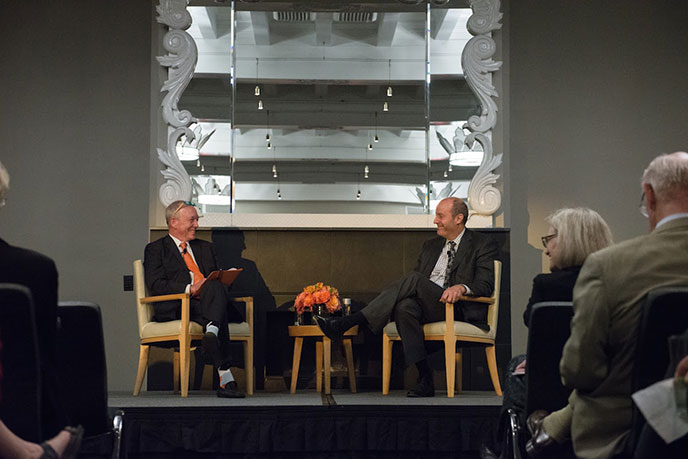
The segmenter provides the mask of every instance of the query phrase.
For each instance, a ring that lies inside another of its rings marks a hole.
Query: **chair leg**
[[[462,350],[458,349],[455,356],[456,365],[456,392],[461,394],[462,390]]]
[[[382,395],[388,395],[389,393],[391,374],[392,352],[392,348],[393,342],[387,335],[383,333],[382,356],[383,360],[382,365]]]
[[[180,341],[180,358],[181,380],[181,397],[185,398],[188,397],[189,382],[190,364],[190,345],[188,337],[181,336],[183,337]]]
[[[138,365],[137,375],[133,395],[135,396],[139,396],[143,381],[146,371],[148,363],[148,358],[150,346],[146,345],[140,345],[140,355]]]
[[[446,372],[447,396],[450,398],[454,398],[456,366],[456,339],[445,339],[445,364]]]
[[[503,396],[499,378],[497,367],[495,351],[495,346],[489,346],[485,348],[485,349],[490,376],[496,393],[499,396]]]
[[[173,392],[174,394],[178,393],[179,389],[180,375],[180,358],[179,351],[175,350],[173,360]]]
[[[316,391],[321,393],[322,387],[323,360],[323,343],[321,339],[316,342],[316,359],[315,364],[316,370]]]
[[[291,378],[290,393],[294,394],[296,390],[302,348],[303,341],[303,337],[295,337],[294,347],[293,358]]]
[[[250,341],[244,341],[244,358],[246,378],[247,392],[248,396],[253,395],[254,391],[254,374],[253,351],[253,342],[249,340]]]
[[[353,356],[352,347],[352,340],[350,339],[343,340],[343,344],[346,356],[349,381],[350,389],[352,393],[357,393],[355,372]]]

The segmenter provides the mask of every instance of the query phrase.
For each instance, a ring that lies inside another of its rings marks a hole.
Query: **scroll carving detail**
[[[483,147],[484,154],[482,162],[471,181],[468,193],[468,200],[472,213],[488,216],[494,214],[501,206],[501,192],[495,185],[500,175],[493,172],[502,162],[502,153],[494,156],[491,135],[497,120],[497,105],[494,99],[500,95],[492,83],[492,74],[501,67],[502,62],[491,59],[496,51],[496,44],[491,35],[492,31],[502,28],[500,22],[502,17],[499,0],[470,0],[473,14],[468,21],[468,30],[473,36],[465,46],[462,56],[462,61],[466,82],[481,102],[481,113],[470,117],[463,127],[472,132],[465,139],[466,145],[470,147],[477,140]]]
[[[169,127],[167,150],[157,149],[159,159],[167,168],[161,171],[165,181],[158,190],[160,200],[165,207],[175,200],[190,200],[192,192],[191,181],[176,153],[176,146],[181,136],[185,134],[189,140],[194,139],[194,132],[187,127],[196,120],[188,110],[179,110],[178,103],[182,94],[193,77],[198,57],[197,47],[193,39],[185,30],[190,27],[192,20],[187,8],[188,0],[160,0],[156,10],[158,14],[157,21],[168,26],[169,30],[163,38],[163,46],[169,54],[156,57],[161,66],[168,68],[168,77],[161,87],[161,92],[168,92],[161,103],[163,119]]]

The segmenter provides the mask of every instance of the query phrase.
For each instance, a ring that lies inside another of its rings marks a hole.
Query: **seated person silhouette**
[[[217,392],[217,397],[230,398],[242,398],[246,395],[239,390],[230,369],[230,346],[228,322],[242,322],[243,318],[230,300],[228,288],[218,280],[209,281],[200,289],[205,277],[218,268],[215,252],[210,242],[194,239],[199,217],[193,203],[185,201],[175,201],[166,208],[166,219],[169,229],[168,235],[147,245],[145,249],[144,261],[145,281],[151,295],[161,295],[186,292],[191,293],[190,310],[191,319],[205,327],[205,334],[202,342],[204,351],[211,357],[220,379],[220,387]],[[180,319],[180,301],[159,302],[154,304],[155,320],[166,321]]]

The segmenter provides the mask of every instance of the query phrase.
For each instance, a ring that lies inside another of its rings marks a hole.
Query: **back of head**
[[[684,152],[676,152],[671,154],[664,154],[657,157],[651,162],[643,173],[642,184],[647,184],[651,186],[657,196],[657,199],[664,201],[685,201],[688,197],[688,153]]]
[[[5,202],[5,197],[9,189],[10,179],[9,174],[4,166],[0,161],[0,207],[4,206]]]
[[[592,209],[581,207],[577,208],[563,208],[556,211],[545,220],[556,230],[559,254],[558,267],[563,268],[582,265],[588,255],[612,244],[612,236],[611,231],[604,219]]]

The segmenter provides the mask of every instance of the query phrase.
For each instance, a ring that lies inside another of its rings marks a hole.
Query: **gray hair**
[[[5,206],[5,196],[9,190],[10,180],[9,174],[7,170],[0,161],[0,207]]]
[[[166,223],[169,224],[174,215],[178,213],[183,207],[188,206],[187,201],[180,200],[176,200],[171,203],[166,207],[165,212]]]
[[[604,219],[592,209],[579,207],[580,208],[563,208],[556,211],[545,219],[553,227],[557,234],[557,246],[559,250],[559,268],[582,265],[588,255],[612,244],[612,236],[611,231]]]
[[[688,153],[684,152],[676,152],[671,154],[663,154],[653,159],[645,170],[643,174],[641,183],[650,185],[659,198],[672,200],[686,196],[688,193]]]
[[[450,200],[452,204],[452,217],[455,217],[461,213],[464,217],[462,223],[465,225],[468,219],[469,214],[467,205],[465,203],[462,199],[455,197],[445,198]]]

